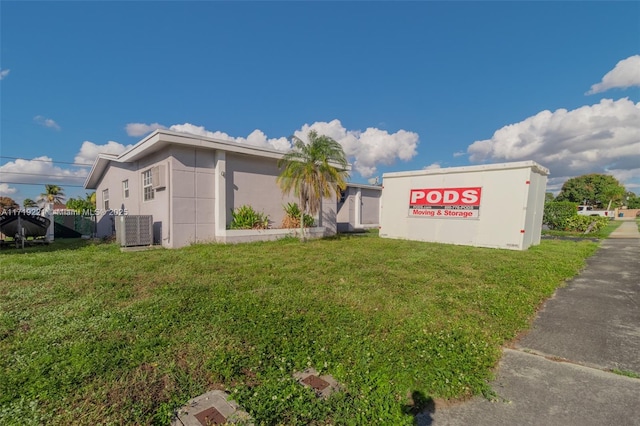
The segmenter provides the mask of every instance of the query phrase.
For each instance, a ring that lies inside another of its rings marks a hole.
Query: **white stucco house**
[[[154,243],[169,248],[176,248],[198,242],[237,242],[274,239],[292,234],[298,230],[274,229],[255,231],[227,229],[232,219],[231,212],[238,207],[248,204],[257,211],[268,215],[273,228],[279,228],[285,213],[282,205],[297,201],[293,194],[284,196],[276,181],[281,171],[276,165],[284,152],[195,135],[164,130],[156,130],[121,155],[99,154],[84,184],[86,189],[95,190],[97,195],[97,237],[113,235],[119,215],[152,215]],[[323,199],[321,212],[316,219],[316,227],[310,230],[312,236],[328,236],[337,233],[337,199]]]
[[[382,192],[382,186],[350,183],[342,193],[338,202],[337,213],[337,228],[338,232],[355,232],[368,229],[375,229],[379,227],[380,217],[380,204]]]

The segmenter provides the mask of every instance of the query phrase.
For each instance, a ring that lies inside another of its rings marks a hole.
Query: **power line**
[[[52,183],[32,183],[18,182],[0,181],[0,184],[4,184],[25,185],[31,185],[42,186],[49,185]],[[67,187],[73,187],[84,188],[84,185],[65,184],[64,186]]]
[[[22,175],[37,176],[51,177],[53,178],[58,177],[56,178],[77,179],[86,179],[86,176],[73,176],[54,174],[33,173],[19,172],[13,172],[15,171],[8,172],[0,171],[0,176],[3,174],[7,175],[16,174]]]
[[[4,159],[21,160],[32,162],[41,162],[48,163],[63,164],[72,165],[80,167],[92,167],[93,165],[94,164],[84,163],[67,162],[59,161],[48,160],[34,159],[28,160],[24,158],[16,157],[4,156],[0,156],[0,158]]]

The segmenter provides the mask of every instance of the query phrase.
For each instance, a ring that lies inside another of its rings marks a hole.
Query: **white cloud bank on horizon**
[[[44,117],[44,116],[39,115],[34,117],[34,121],[39,124],[45,127],[54,129],[55,130],[60,131],[61,127],[52,119]]]
[[[10,72],[10,69],[0,69],[0,80],[1,80],[8,76]]]
[[[625,89],[634,86],[640,86],[640,55],[635,55],[618,62],[612,71],[610,71],[603,77],[601,82],[593,85],[586,95],[601,93],[613,88],[618,88]]]
[[[622,182],[640,179],[640,103],[635,103],[627,98],[618,100],[604,99],[598,103],[590,106],[583,106],[574,110],[559,109],[553,112],[546,110],[517,123],[506,126],[496,131],[491,139],[475,141],[468,147],[467,152],[472,162],[504,162],[533,160],[550,169],[551,175],[550,183],[554,185],[568,178],[590,173],[609,173]]]
[[[98,145],[89,141],[84,141],[74,159],[74,163],[82,165],[92,165],[98,155],[102,153],[118,155],[124,152],[134,145],[124,145],[114,141],[110,141],[103,145]]]
[[[395,133],[390,133],[385,130],[374,128],[368,128],[364,131],[346,129],[339,120],[335,119],[329,122],[316,122],[310,125],[306,124],[294,132],[295,136],[305,141],[309,131],[314,130],[321,134],[328,136],[340,143],[344,150],[348,160],[352,162],[353,169],[365,178],[373,176],[377,171],[377,165],[381,164],[388,165],[392,164],[398,159],[405,161],[412,159],[417,153],[417,146],[420,138],[417,133],[401,130]],[[201,126],[197,126],[189,123],[170,125],[169,130],[229,141],[237,143],[278,150],[284,152],[291,148],[291,142],[286,137],[274,138],[268,138],[266,134],[257,128],[246,137],[234,137],[220,131],[210,131]],[[127,125],[128,134],[130,126],[133,131],[145,129],[149,131],[165,127],[157,123],[150,125],[142,123],[132,123]],[[137,135],[143,136],[144,132]]]

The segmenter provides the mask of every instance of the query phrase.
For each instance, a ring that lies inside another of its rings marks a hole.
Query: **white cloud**
[[[206,130],[203,126],[198,126],[188,123],[173,125],[168,129],[177,132],[187,133],[191,134],[210,138],[214,138],[229,141],[234,141],[234,138],[223,132],[217,131],[214,132]]]
[[[591,86],[591,90],[586,93],[588,95],[599,93],[606,91],[613,88],[628,88],[634,86],[640,86],[640,55],[635,55],[618,62],[612,71],[610,71],[603,77],[601,82]]]
[[[4,183],[0,183],[0,196],[6,196],[14,194],[17,192],[17,189],[13,187],[10,187],[9,184]]]
[[[375,128],[368,128],[364,132],[357,130],[346,130],[338,119],[328,122],[318,122],[304,125],[293,134],[305,141],[309,130],[315,130],[319,133],[330,137],[341,144],[349,160],[353,162],[353,169],[363,177],[371,177],[376,173],[378,164],[390,165],[398,159],[408,161],[417,154],[418,134],[402,130],[391,134],[386,131]],[[239,143],[285,151],[290,149],[291,145],[288,139],[284,137],[276,138],[269,138],[260,130],[256,129],[245,138],[241,137],[233,137],[223,132],[206,130],[203,126],[198,126],[188,123],[173,125],[168,129],[173,131],[187,133]]]
[[[310,125],[306,124],[293,134],[304,141],[309,130],[315,130],[320,134],[327,135],[341,144],[349,160],[353,159],[353,169],[365,178],[376,175],[378,164],[391,165],[398,159],[405,161],[412,159],[417,153],[417,148],[419,137],[417,133],[401,130],[395,133],[390,134],[385,130],[374,128],[367,128],[364,132],[357,130],[348,130],[344,128],[339,120],[335,119],[330,122],[317,122]]]
[[[198,126],[188,123],[183,123],[185,124],[174,125],[169,128],[169,130],[180,132],[237,143],[246,144],[254,146],[279,150],[284,151],[290,149],[291,145],[287,139],[283,137],[279,138],[273,138],[269,139],[263,132],[257,129],[248,135],[247,138],[239,137],[233,137],[224,132],[216,131],[212,132],[207,130],[202,126]]]
[[[550,169],[552,176],[559,179],[590,173],[609,173],[621,176],[623,181],[640,178],[640,103],[635,103],[626,98],[618,100],[604,99],[595,105],[581,107],[574,110],[560,109],[554,112],[546,110],[517,123],[506,126],[496,131],[491,139],[476,141],[466,149],[472,162],[488,162],[533,160]]]
[[[430,170],[441,169],[441,165],[438,163],[433,163],[429,165],[424,167],[423,170]]]
[[[84,141],[79,151],[74,158],[74,162],[78,164],[92,164],[100,153],[119,155],[134,145],[128,145],[126,146],[117,142],[111,141],[103,145],[98,145],[89,141]]]
[[[51,128],[55,130],[61,130],[61,128],[53,119],[47,118],[39,115],[35,117],[34,116],[34,121],[39,124],[45,127]]]
[[[155,130],[160,129],[166,129],[166,127],[158,123],[147,124],[143,123],[130,123],[126,125],[126,131],[129,136],[138,137],[143,136]]]
[[[10,71],[10,69],[0,69],[0,80],[4,79],[5,77],[9,75]]]
[[[0,176],[3,181],[26,184],[61,184],[62,187],[64,183],[77,185],[81,185],[88,173],[88,168],[78,168],[74,169],[55,166],[52,159],[45,156],[41,156],[30,160],[24,159],[18,159],[6,163],[0,167]]]

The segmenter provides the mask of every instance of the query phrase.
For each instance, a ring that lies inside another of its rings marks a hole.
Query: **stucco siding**
[[[215,238],[215,200],[214,196],[215,180],[215,172],[214,151],[185,147],[175,146],[170,149],[171,159],[171,165],[170,190],[172,194],[172,210],[173,218],[172,222],[173,240],[169,242],[169,246],[176,247],[183,246],[194,242],[211,241]]]
[[[337,205],[338,210],[337,217],[337,228],[339,232],[350,232],[378,226],[379,222],[380,199],[382,190],[382,187],[369,187],[362,185],[351,185],[346,186],[344,202]]]
[[[106,237],[114,235],[115,231],[115,216],[118,214],[138,214],[139,205],[135,197],[139,185],[136,178],[135,165],[129,164],[111,163],[96,189],[96,231],[98,237]],[[125,199],[123,191],[123,181],[128,181],[129,189],[129,197]],[[105,209],[105,204],[104,191],[108,189],[109,197],[109,210]]]
[[[169,180],[171,175],[170,171],[170,163],[167,158],[166,150],[151,153],[151,154],[138,162],[137,175],[139,190],[135,195],[139,201],[140,205],[138,214],[143,215],[150,215],[153,217],[154,235],[154,243],[159,244],[166,244],[170,239],[170,213],[168,208],[169,204]],[[153,199],[145,201],[143,197],[143,173],[151,169],[156,166],[164,166],[166,172],[165,177],[164,188],[154,190]]]
[[[379,214],[381,190],[363,189],[361,191],[362,209],[362,213],[361,224],[366,225],[375,225],[379,224]]]
[[[283,205],[299,200],[292,194],[284,195],[276,181],[281,172],[277,165],[280,153],[258,148],[164,131],[156,131],[120,156],[99,156],[85,184],[87,188],[96,188],[98,208],[104,206],[103,191],[109,188],[109,207],[133,215],[149,215],[153,216],[154,243],[170,248],[181,247],[196,242],[235,242],[277,238],[288,235],[291,231],[279,229],[285,214]],[[234,231],[227,229],[232,220],[231,210],[246,204],[269,217],[271,229],[264,231]],[[321,212],[316,219],[317,228],[309,231],[313,235],[331,235],[336,233],[336,199],[323,199]],[[114,235],[114,218],[106,215],[98,220],[98,236]],[[153,171],[153,199],[144,200],[143,174],[147,171]],[[128,181],[129,198],[123,196],[123,179]]]
[[[355,221],[355,206],[356,194],[354,188],[348,187],[345,190],[343,203],[337,203],[337,213],[336,217],[337,223],[337,230],[340,232],[348,232],[354,229]]]
[[[297,201],[293,195],[284,195],[276,181],[281,171],[277,166],[277,160],[252,157],[237,154],[231,155],[226,156],[227,200],[228,211],[244,205],[249,205],[256,211],[268,215],[272,227],[280,227],[285,213],[282,205]],[[231,224],[232,216],[227,214],[227,225]]]

